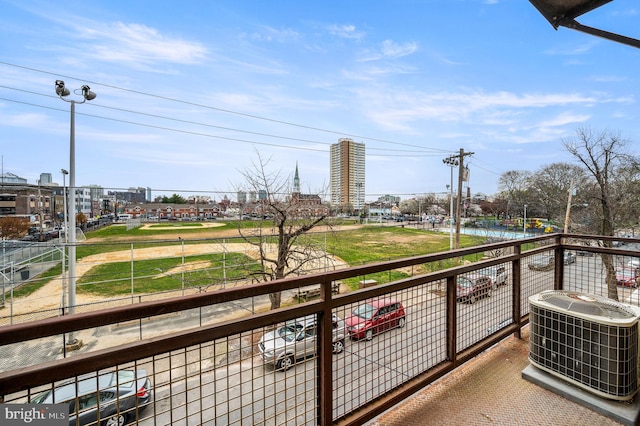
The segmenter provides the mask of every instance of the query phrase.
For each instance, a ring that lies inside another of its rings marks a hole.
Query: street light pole
[[[453,250],[453,228],[454,224],[453,219],[453,168],[458,166],[459,162],[456,156],[451,156],[443,159],[443,163],[451,167],[451,175],[449,188],[450,190],[450,212],[449,216],[450,220],[450,251]]]
[[[66,170],[61,168],[61,172],[63,176],[63,225],[64,237],[63,244],[62,267],[62,314],[64,315],[65,309],[66,277],[67,279],[66,272],[67,236],[68,234],[67,211],[67,201],[66,180],[66,176],[70,173]]]
[[[76,274],[75,270],[76,264],[76,211],[75,160],[75,107],[76,103],[81,104],[96,98],[96,94],[90,90],[89,85],[84,85],[79,89],[74,90],[74,94],[83,96],[82,102],[64,98],[72,93],[65,86],[64,80],[55,80],[55,92],[62,100],[71,104],[70,111],[70,155],[69,178],[69,190],[70,194],[69,207],[70,213],[68,230],[69,234],[68,241],[69,245],[68,250],[69,259],[68,296],[68,300],[69,314],[75,314],[76,278]],[[70,333],[68,344],[74,346],[77,342],[72,333]]]

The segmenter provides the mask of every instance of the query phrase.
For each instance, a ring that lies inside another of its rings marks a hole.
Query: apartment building
[[[334,207],[349,206],[354,210],[359,212],[364,208],[365,202],[365,144],[356,142],[348,138],[341,138],[338,143],[331,145],[330,154],[330,176],[331,202]]]

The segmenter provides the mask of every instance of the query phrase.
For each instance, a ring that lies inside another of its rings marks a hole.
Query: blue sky
[[[61,78],[71,90],[88,83],[98,98],[76,107],[76,186],[99,184],[107,190],[149,186],[157,194],[205,194],[217,199],[232,194],[243,181],[241,172],[257,161],[257,153],[270,160],[268,168],[289,177],[298,163],[303,192],[321,192],[329,186],[329,146],[345,136],[366,144],[366,198],[371,201],[386,193],[410,199],[415,194],[446,192],[451,170],[441,160],[462,150],[474,153],[465,159],[469,165],[471,193],[495,194],[500,174],[510,170],[530,170],[559,161],[574,162],[561,145],[582,126],[619,133],[636,153],[640,134],[638,111],[640,50],[564,28],[555,31],[527,0],[286,1],[64,1],[0,1],[0,123],[3,172],[14,173],[35,184],[41,172],[52,173],[54,181],[62,183],[61,168],[69,169],[69,105],[55,96],[54,81]],[[578,19],[581,23],[639,39],[640,6],[633,0],[616,0]]]

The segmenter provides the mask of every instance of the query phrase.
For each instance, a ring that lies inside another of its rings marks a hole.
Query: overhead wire
[[[58,77],[82,81],[91,84],[111,88],[117,90],[169,101],[202,108],[269,122],[332,134],[359,139],[415,148],[436,153],[449,153],[451,151],[388,140],[326,129],[253,115],[179,99],[116,86],[100,82],[80,79],[76,77],[68,75],[62,75],[38,69],[0,61],[0,64]],[[193,122],[189,123],[203,126],[219,128],[234,131],[254,134],[269,137],[330,145],[332,143],[313,141],[307,140],[260,133],[228,128],[200,123]],[[152,114],[106,106],[100,106],[105,108],[154,117]],[[4,86],[0,86],[4,88],[30,93],[42,96],[54,97],[52,96]],[[177,119],[170,117],[155,116],[157,118],[188,123],[190,121]],[[375,148],[371,147],[367,149],[385,150],[382,148]],[[133,122],[123,121],[132,124],[139,124]],[[160,126],[155,128],[164,129]],[[94,107],[99,105],[93,103]],[[298,147],[290,147],[296,149]]]
[[[87,83],[151,97],[237,115],[255,119],[322,132],[355,138],[412,148],[417,148],[412,150],[404,149],[380,148],[367,146],[367,156],[394,157],[430,157],[450,154],[452,151],[364,136],[314,127],[242,113],[187,101],[120,87],[99,82],[83,80]],[[235,138],[150,124],[81,112],[76,112],[77,115],[166,131],[257,145],[327,153],[327,149],[322,149]],[[99,108],[174,122],[247,134],[263,137],[274,138],[326,146],[334,145],[333,143],[271,134],[215,125],[211,124],[165,116],[99,104],[92,102],[91,107]],[[0,97],[4,101],[11,102],[54,111],[67,112],[65,109],[12,99]],[[2,64],[68,79],[82,80],[72,76],[59,74],[0,61]],[[1,85],[2,88],[50,98],[57,98],[57,96]],[[206,193],[233,194],[233,191],[200,191],[191,189],[187,192],[197,193],[202,192]],[[173,191],[182,192],[186,190],[170,189],[153,189],[154,191],[169,192]]]
[[[81,112],[75,112],[78,115],[139,126],[180,133],[212,138],[220,139],[256,145],[268,146],[300,150],[321,152],[326,153],[326,149],[317,149],[292,145],[288,145],[234,138],[192,131],[178,129],[114,118]],[[325,145],[329,147],[332,143],[289,137],[222,127],[208,124],[157,115],[101,105],[94,103],[90,103],[92,107],[103,108],[168,120],[207,127],[218,128],[231,131],[281,139]],[[370,147],[369,150],[391,152],[403,152],[407,154],[403,155],[375,154],[369,153],[368,156],[383,156],[387,157],[394,156],[409,156],[413,157],[420,156],[438,156],[442,154],[427,154],[422,151],[412,150],[396,150],[381,148]],[[65,112],[62,108],[53,107],[1,97],[0,100],[51,110]],[[49,95],[40,94],[28,91],[24,91],[42,96],[54,97]],[[0,89],[8,87],[0,85]],[[416,155],[416,153],[424,153],[421,155]]]

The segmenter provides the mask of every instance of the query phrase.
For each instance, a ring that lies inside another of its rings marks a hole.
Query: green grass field
[[[240,253],[229,253],[223,254],[213,253],[184,257],[184,264],[200,263],[201,267],[191,269],[181,268],[183,257],[176,257],[104,263],[93,268],[77,280],[77,291],[106,297],[128,294],[134,289],[135,293],[151,293],[190,287],[209,287],[226,280],[242,279],[261,268],[256,260]],[[359,265],[445,251],[449,250],[449,234],[409,228],[370,225],[348,230],[331,232],[310,232],[299,239],[300,244],[310,244],[351,265]],[[201,234],[203,230],[199,223],[175,222],[168,226],[180,228],[181,240],[177,240],[175,230],[167,230],[166,224],[149,230],[128,230],[122,226],[114,225],[87,234],[87,241],[81,244],[76,251],[78,260],[90,255],[151,247],[211,243],[222,230],[237,229],[238,222],[226,222],[223,226],[207,229],[208,237],[189,240],[189,233],[194,229]],[[391,271],[345,280],[343,284],[355,289],[361,279],[373,279],[380,283],[384,283],[404,278],[411,275],[455,266],[449,261],[436,264],[429,264],[411,271]],[[60,276],[61,265],[42,273],[39,280],[27,284],[13,292],[16,297],[28,295],[46,283],[48,277]],[[483,243],[483,238],[461,235],[461,247],[467,247]],[[266,226],[263,222],[242,221],[243,226]],[[145,240],[142,236],[154,236],[156,240]],[[157,240],[158,236],[166,236],[166,240]],[[125,240],[135,236],[135,242]]]

